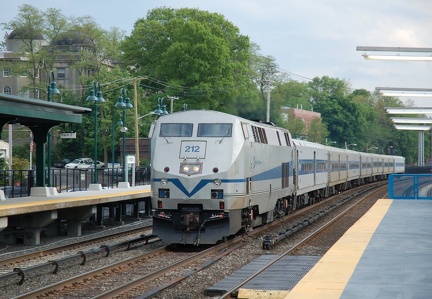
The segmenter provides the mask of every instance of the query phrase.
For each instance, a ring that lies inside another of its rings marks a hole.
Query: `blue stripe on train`
[[[205,179],[200,181],[191,192],[188,191],[179,179],[175,178],[173,179],[168,179],[168,181],[172,183],[174,185],[182,192],[187,196],[190,197],[192,196],[202,189],[208,184],[212,184],[214,180],[212,179]],[[242,183],[246,182],[246,179],[222,179],[221,182],[224,183]],[[153,182],[160,182],[161,179],[153,179]]]
[[[170,178],[167,180],[175,186],[188,197],[192,196],[202,189],[208,184],[212,184],[215,179],[203,179],[195,186],[193,190],[189,192],[183,184],[180,179],[176,178]],[[281,166],[279,166],[274,168],[253,176],[251,180],[255,182],[258,181],[276,179],[280,179],[282,170]],[[222,179],[221,182],[224,183],[245,183],[247,180],[244,178],[240,178],[238,179]],[[161,179],[154,178],[152,182],[160,182]],[[290,172],[290,176],[292,176],[292,169]]]

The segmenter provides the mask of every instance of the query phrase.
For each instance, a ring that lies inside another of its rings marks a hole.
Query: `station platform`
[[[67,236],[76,237],[81,235],[81,222],[93,215],[97,215],[97,223],[102,226],[102,207],[108,207],[111,214],[115,215],[115,219],[120,222],[123,211],[127,205],[132,205],[134,213],[139,218],[139,203],[143,201],[146,214],[150,214],[150,204],[151,190],[150,185],[130,187],[58,193],[56,192],[45,192],[46,196],[32,195],[27,197],[11,198],[0,200],[0,243],[13,244],[17,241],[18,230],[15,228],[24,228],[24,245],[40,245],[40,229],[48,227],[57,220],[67,221]],[[56,228],[55,224],[52,228]]]
[[[424,299],[432,297],[432,226],[430,222],[432,218],[432,200],[401,200],[381,199],[358,221],[351,227],[323,257],[315,261],[309,257],[300,257],[294,262],[283,258],[275,264],[272,271],[247,283],[253,287],[240,290],[238,298],[333,299],[339,298],[344,299],[384,298],[393,299]],[[287,271],[289,263],[297,263],[296,271]],[[292,276],[303,269],[303,273]],[[285,267],[285,272],[281,272],[281,267]],[[281,281],[280,276],[286,277]],[[278,286],[274,287],[276,280]]]
[[[115,202],[151,196],[151,192],[150,185],[143,185],[126,188],[105,189],[92,191],[92,190],[69,192],[56,193],[48,196],[42,196],[34,195],[26,197],[9,198],[9,199],[0,200],[0,217],[4,217],[21,214],[59,209],[69,208],[90,205],[104,203]]]

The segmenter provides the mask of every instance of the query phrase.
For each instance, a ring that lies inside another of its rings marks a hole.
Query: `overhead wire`
[[[154,90],[159,91],[163,91],[167,88],[177,89],[182,91],[182,94],[186,94],[189,96],[199,96],[205,93],[208,93],[209,89],[198,89],[187,86],[172,84],[162,80],[155,78],[147,76],[139,76],[141,77],[115,79],[115,80],[109,82],[105,82],[100,84],[101,87],[106,87],[116,83],[123,82],[124,84],[108,90],[104,90],[104,92],[110,92],[124,88],[125,88],[133,83],[127,83],[128,81],[132,81],[138,79],[143,80],[147,80],[150,82],[155,84],[154,86],[146,84],[141,81],[140,86]],[[296,78],[300,80],[309,82],[314,79],[309,78],[281,68],[279,67],[275,67],[280,73],[284,73],[292,77]],[[85,89],[89,89],[93,86],[89,85],[88,86],[63,89],[61,90],[65,91],[69,91],[73,92]],[[215,94],[223,94],[226,90],[223,88],[214,88],[209,90]],[[162,86],[159,89],[156,85]],[[182,96],[181,94],[178,95]]]

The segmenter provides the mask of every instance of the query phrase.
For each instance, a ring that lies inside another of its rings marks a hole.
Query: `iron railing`
[[[93,183],[93,178],[94,169],[74,169],[50,168],[50,174],[51,182],[48,182],[48,170],[46,170],[46,185],[51,186],[56,188],[58,192],[70,192],[87,190],[89,184]],[[35,186],[35,170],[0,170],[0,187],[4,192],[6,198],[25,197],[30,195],[31,187]],[[104,188],[116,188],[119,182],[123,181],[122,168],[115,168],[111,169],[97,169],[98,182]],[[150,173],[147,167],[140,167],[135,170],[135,175],[134,179],[130,168],[127,178],[131,185],[144,185],[149,184],[150,178]]]

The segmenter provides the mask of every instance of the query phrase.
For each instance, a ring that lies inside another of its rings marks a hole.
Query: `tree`
[[[181,102],[187,102],[189,108],[202,109],[217,109],[221,106],[234,100],[244,90],[240,87],[248,83],[248,75],[249,49],[250,45],[249,38],[240,34],[238,28],[228,21],[221,15],[188,8],[177,9],[165,8],[158,8],[148,12],[146,18],[140,19],[135,23],[132,33],[122,44],[124,66],[129,66],[133,75],[149,76],[151,78],[158,78],[149,85],[154,88],[154,92],[160,92],[181,98]]]
[[[303,109],[307,110],[311,110],[312,107],[309,101],[310,100],[309,89],[307,83],[303,83],[294,81],[286,81],[288,82],[283,82],[276,85],[274,87],[271,94],[272,102],[276,103],[281,107],[287,107]]]
[[[340,98],[345,96],[349,94],[349,85],[346,81],[336,78],[331,78],[327,76],[320,77],[322,78],[316,77],[310,82],[308,82],[310,98],[310,103],[313,105],[317,104],[318,102],[331,96]]]
[[[290,132],[293,138],[299,139],[305,137],[306,133],[306,128],[304,122],[300,119],[296,118],[291,120],[290,120],[283,123],[282,126],[288,129]]]
[[[307,133],[308,139],[308,141],[324,144],[329,132],[328,131],[325,124],[318,118],[314,118],[310,123],[310,127]]]

